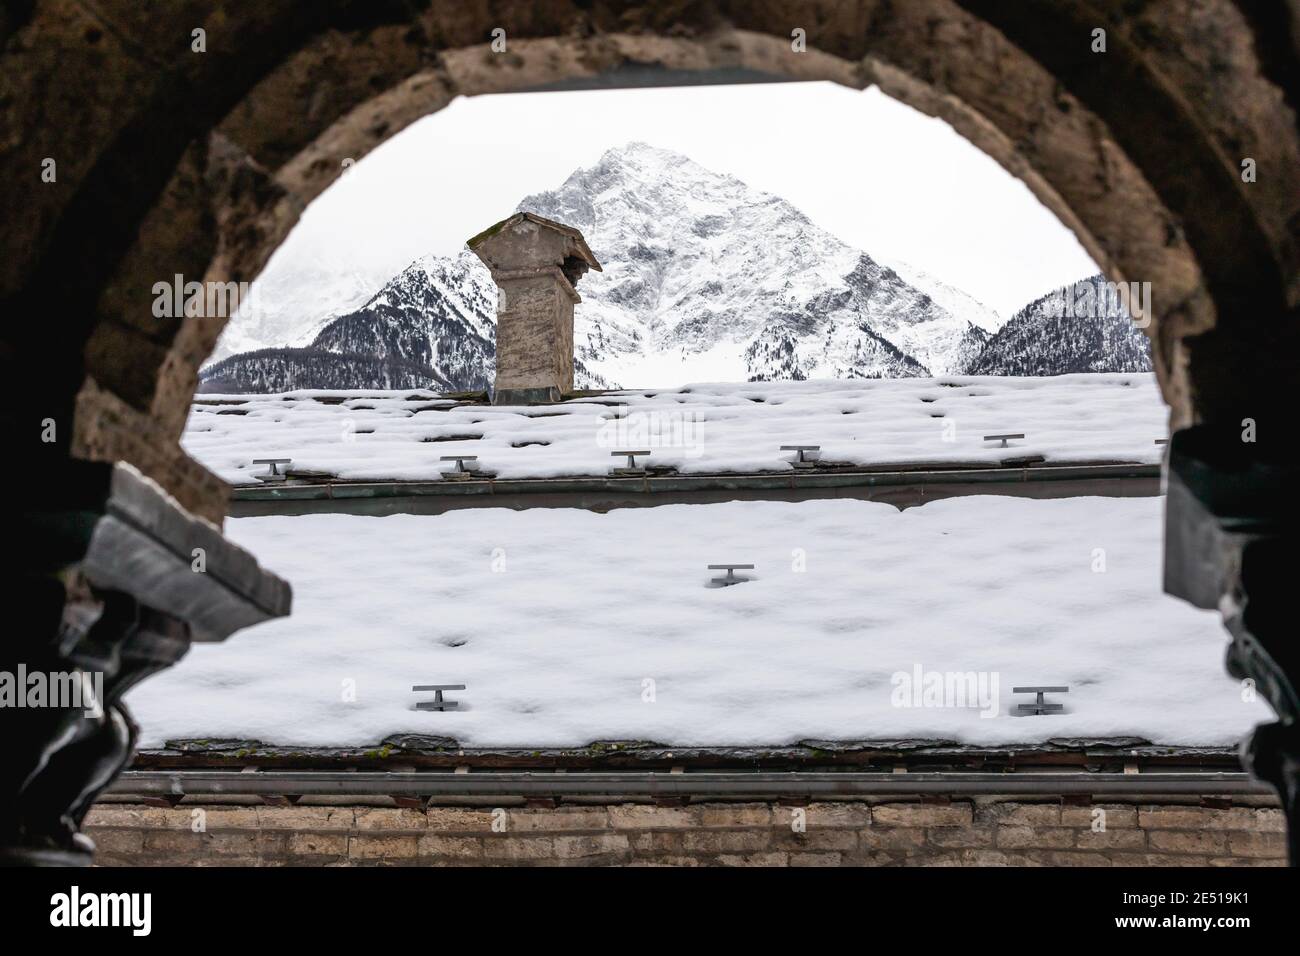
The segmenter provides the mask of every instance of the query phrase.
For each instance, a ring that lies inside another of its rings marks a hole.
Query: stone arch
[[[1157,374],[1176,431],[1170,465],[1186,492],[1172,493],[1168,555],[1167,588],[1206,607],[1219,603],[1239,644],[1238,671],[1258,673],[1289,724],[1265,743],[1291,763],[1291,805],[1298,802],[1297,653],[1256,638],[1281,623],[1287,580],[1277,572],[1293,528],[1294,442],[1244,447],[1234,438],[1240,420],[1258,420],[1261,434],[1282,432],[1300,370],[1300,139],[1295,116],[1300,8],[1249,0],[705,0],[688,4],[621,0],[503,0],[490,4],[429,0],[321,0],[311,3],[180,0],[146,7],[126,0],[19,0],[0,11],[0,310],[0,377],[19,398],[0,409],[8,449],[35,449],[24,479],[78,502],[86,461],[130,461],[193,513],[220,522],[226,488],[178,447],[199,367],[215,343],[223,321],[153,313],[154,283],[171,278],[252,281],[305,208],[354,159],[458,95],[599,83],[637,85],[664,79],[827,79],[860,89],[870,84],[950,124],[1019,178],[1067,225],[1112,279],[1152,283]],[[32,438],[45,419],[59,424],[54,443]],[[488,44],[495,28],[506,30],[507,50],[494,54]],[[807,52],[790,47],[794,29],[805,31]],[[1104,31],[1106,52],[1093,52],[1097,31]]]

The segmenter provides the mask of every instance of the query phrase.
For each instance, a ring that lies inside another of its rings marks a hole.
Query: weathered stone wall
[[[91,810],[86,829],[99,846],[100,865],[707,865],[778,866],[976,865],[1187,866],[1283,865],[1285,856],[1283,818],[1277,806],[1263,800],[1189,802],[1074,803],[1055,798],[1033,802],[1013,798],[984,797],[940,802],[894,800],[814,803],[801,807],[759,802],[662,806],[645,804],[478,807],[430,807],[426,810],[348,806],[185,805],[169,808],[104,803]],[[795,828],[801,814],[805,829]]]

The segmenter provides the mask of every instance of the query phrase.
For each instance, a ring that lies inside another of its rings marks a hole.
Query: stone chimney
[[[578,229],[521,211],[494,225],[469,240],[467,245],[488,267],[499,290],[496,345],[496,373],[493,404],[521,404],[559,401],[573,390],[574,366],[573,306],[582,300],[574,288],[577,281],[589,269],[602,270]]]

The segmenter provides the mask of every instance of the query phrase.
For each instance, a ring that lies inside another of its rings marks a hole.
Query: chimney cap
[[[466,244],[471,251],[477,252],[479,247],[506,228],[520,222],[527,220],[544,227],[551,229],[572,240],[577,253],[590,268],[596,271],[604,271],[587,245],[581,232],[577,229],[530,212],[517,212],[512,215],[494,224],[468,240]]]

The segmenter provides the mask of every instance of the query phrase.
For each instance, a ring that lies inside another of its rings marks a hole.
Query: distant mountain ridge
[[[428,366],[395,359],[384,359],[352,353],[336,353],[308,348],[270,348],[235,355],[205,367],[197,391],[201,393],[233,394],[238,393],[272,394],[303,389],[324,389],[354,387],[382,389],[431,388],[451,389],[451,383],[436,376]],[[354,386],[347,383],[364,383]]]
[[[1121,302],[1112,293],[1106,278],[1099,274],[1051,291],[1022,308],[998,331],[965,369],[969,374],[990,375],[1037,376],[1095,372],[1144,372],[1152,370],[1150,341],[1135,325]],[[1082,310],[1075,307],[1081,302],[1091,306]]]
[[[694,381],[927,376],[1010,366],[1031,352],[1029,342],[1006,335],[994,353],[988,351],[1001,334],[998,316],[967,295],[909,266],[887,266],[820,229],[788,202],[702,167],[681,155],[635,142],[606,152],[595,166],[575,171],[559,188],[527,197],[517,207],[578,227],[605,268],[583,277],[575,320],[576,386],[668,385]],[[423,256],[358,306],[323,322],[316,320],[303,352],[276,358],[272,376],[265,355],[245,353],[221,361],[221,379],[231,386],[293,379],[293,367],[320,382],[327,360],[308,361],[307,352],[351,357],[326,387],[380,387],[375,381],[354,378],[367,367],[356,358],[369,355],[380,364],[369,367],[380,377],[427,368],[426,386],[476,390],[490,386],[494,375],[496,290],[485,267],[467,250],[453,257]],[[1108,356],[1082,357],[1092,340],[1071,326],[1070,362],[1107,366]],[[1094,343],[1100,350],[1125,340],[1106,334]],[[1018,324],[1031,337],[1033,323],[1024,317]],[[216,365],[203,369],[204,382],[218,373]],[[1049,354],[1034,367],[1053,368]]]
[[[451,260],[426,255],[410,265],[359,308],[330,321],[315,335],[310,348],[333,353],[363,354],[429,367],[438,377],[461,389],[482,389],[491,386],[494,366],[496,288],[488,273],[471,253],[465,252]]]

